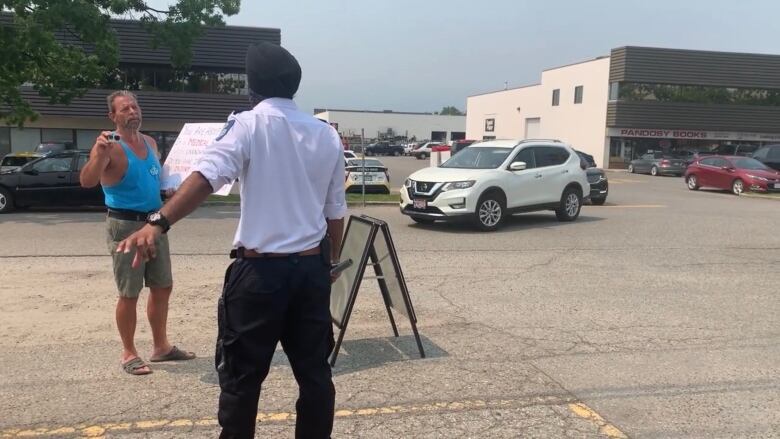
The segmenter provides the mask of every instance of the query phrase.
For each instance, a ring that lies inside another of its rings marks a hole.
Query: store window
[[[11,147],[10,128],[6,127],[0,127],[0,158],[11,152]]]
[[[575,87],[574,98],[574,104],[580,104],[583,102],[583,98],[584,86],[577,86]]]
[[[611,82],[609,88],[609,100],[611,101],[615,101],[619,99],[619,83],[617,82]]]
[[[41,131],[41,143],[70,143],[74,142],[74,129],[58,129],[42,128]]]
[[[668,102],[733,105],[780,106],[780,89],[737,88],[710,86],[682,85],[666,84],[635,83],[624,82],[620,84],[615,98],[610,93],[610,99],[617,99],[625,101],[649,101]]]
[[[101,134],[102,130],[76,130],[76,144],[78,149],[90,150],[96,141],[97,137]]]
[[[37,128],[11,128],[10,131],[12,152],[34,151],[41,142],[41,130]]]
[[[560,89],[554,89],[552,93],[552,106],[559,106],[560,102]]]

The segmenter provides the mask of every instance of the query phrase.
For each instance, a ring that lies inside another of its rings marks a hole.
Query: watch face
[[[149,221],[151,222],[155,222],[160,220],[161,218],[161,216],[159,212],[155,212],[149,215]]]

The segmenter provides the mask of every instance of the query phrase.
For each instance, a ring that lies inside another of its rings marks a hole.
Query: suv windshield
[[[480,169],[494,169],[499,167],[506,159],[512,150],[511,148],[497,147],[467,147],[439,166],[445,168]]]

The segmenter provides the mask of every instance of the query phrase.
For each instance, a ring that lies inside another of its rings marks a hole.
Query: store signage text
[[[620,129],[620,136],[625,137],[635,137],[658,138],[674,138],[697,139],[706,139],[708,133],[704,131],[686,130],[669,130],[647,129]]]

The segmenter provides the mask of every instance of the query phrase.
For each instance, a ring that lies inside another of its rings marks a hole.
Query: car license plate
[[[427,207],[427,200],[423,199],[417,199],[413,200],[413,207],[416,209],[426,209]]]
[[[371,176],[365,176],[363,181],[366,182],[371,182],[373,181],[373,177]]]

